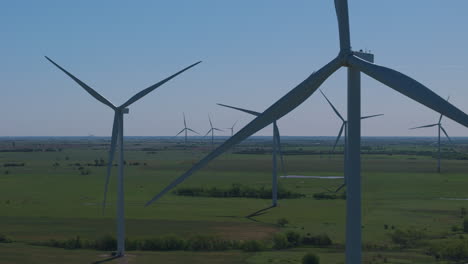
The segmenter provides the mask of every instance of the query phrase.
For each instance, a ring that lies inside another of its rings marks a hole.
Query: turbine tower
[[[118,183],[117,186],[118,197],[117,202],[117,256],[123,256],[125,253],[125,237],[124,214],[124,157],[123,128],[124,114],[129,114],[129,106],[157,88],[178,75],[200,63],[200,62],[195,63],[159,82],[139,92],[129,99],[123,104],[119,106],[114,105],[100,94],[70,73],[46,56],[45,58],[76,82],[92,96],[99,101],[114,110],[114,117],[111,143],[109,153],[109,159],[107,169],[107,173],[104,190],[103,207],[103,211],[106,205],[107,193],[110,176],[116,145],[119,145]]]
[[[441,171],[441,131],[443,132],[449,141],[450,143],[451,141],[451,140],[446,131],[443,127],[441,123],[443,117],[442,113],[439,118],[439,119],[438,123],[427,125],[411,128],[410,127],[411,130],[415,129],[432,127],[437,126],[438,128],[438,153],[437,172],[440,173]],[[450,98],[447,98],[447,102],[449,99]]]
[[[234,121],[236,122],[230,127],[225,129],[227,129],[231,131],[231,136],[235,135],[234,134],[234,128],[238,121]],[[220,105],[219,103],[218,105]]]
[[[272,207],[276,207],[278,198],[278,190],[277,185],[278,181],[277,178],[277,155],[279,154],[283,171],[284,173],[284,162],[282,153],[281,149],[280,136],[279,129],[275,120],[273,123],[273,137],[272,166]],[[218,103],[218,105],[229,108],[237,110],[256,116],[260,116],[261,113],[253,111],[240,108]]]
[[[208,114],[210,126],[210,130],[203,136],[207,136],[211,131],[211,140],[212,138],[211,142],[213,146],[214,144],[214,133],[215,129],[217,131],[224,131],[218,128],[213,127],[212,120],[211,122],[211,118]]]
[[[183,113],[184,129],[181,130],[176,136],[176,137],[183,132],[185,132],[185,144],[187,144],[187,135],[188,131],[190,131],[199,135],[199,133],[190,128],[187,127],[185,114]]]
[[[334,152],[343,132],[344,130],[344,170],[346,174],[346,166],[348,158],[347,151],[347,123],[348,123],[342,116],[336,108],[326,96],[322,91],[323,90],[319,89],[320,92],[326,100],[333,110],[338,117],[342,122],[338,135],[336,139],[333,147],[332,152]],[[382,114],[378,114],[374,115],[366,116],[360,118],[361,120],[384,115]],[[345,174],[344,181],[345,181],[341,186],[337,188],[335,192],[337,192],[346,185],[346,176]]]
[[[334,0],[338,21],[340,48],[338,55],[322,68],[312,74],[248,124],[202,159],[151,199],[145,204],[148,206],[214,159],[234,146],[268,125],[284,116],[301,104],[308,98],[336,71],[342,67],[348,67],[348,160],[346,168],[347,188],[346,211],[347,211],[346,224],[346,264],[361,264],[361,227],[361,189],[360,140],[361,136],[360,127],[361,110],[360,77],[360,71],[402,94],[424,105],[468,128],[468,115],[445,100],[417,81],[395,70],[369,62],[361,58],[365,56],[374,57],[365,53],[351,51],[347,0]]]

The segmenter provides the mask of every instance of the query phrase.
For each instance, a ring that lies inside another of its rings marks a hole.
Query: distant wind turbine
[[[106,205],[107,192],[114,155],[117,143],[119,144],[119,167],[117,191],[118,191],[117,212],[117,256],[123,256],[125,253],[125,237],[124,214],[124,163],[123,122],[124,120],[123,115],[129,113],[129,106],[157,88],[183,72],[193,67],[202,61],[193,64],[157,83],[139,92],[129,99],[123,104],[119,106],[115,106],[109,101],[90,87],[67,71],[52,60],[46,56],[45,58],[76,82],[92,96],[99,101],[114,110],[114,117],[111,142],[109,154],[109,159],[107,169],[107,173],[104,190],[103,209],[104,209]]]
[[[238,121],[234,121],[236,122],[230,127],[225,129],[227,129],[231,131],[231,136],[235,135],[234,134],[234,128]],[[218,105],[220,105],[219,103]]]
[[[224,131],[218,128],[213,127],[212,120],[211,122],[211,118],[208,114],[210,126],[210,130],[208,130],[208,132],[203,136],[207,136],[211,131],[212,146],[214,143],[214,133],[215,129],[217,131]]]
[[[323,90],[319,89],[320,92],[324,97],[335,113],[341,120],[342,122],[338,135],[336,139],[333,147],[332,152],[334,152],[343,132],[344,130],[344,169],[346,175],[346,166],[348,158],[347,147],[347,123],[348,123],[342,116],[336,108],[326,96],[322,91]],[[379,116],[381,116],[384,114],[375,114],[377,115],[373,115],[361,117],[361,120]],[[344,184],[337,188],[336,191],[337,192],[346,185],[346,176],[345,174],[344,180]]]
[[[183,132],[185,132],[185,144],[187,144],[187,135],[188,131],[190,131],[199,135],[199,133],[190,128],[187,127],[185,114],[183,113],[184,129],[181,130],[176,136],[176,137]]]
[[[437,172],[440,173],[441,171],[441,131],[443,132],[449,141],[450,143],[451,141],[451,140],[446,131],[443,127],[441,123],[443,117],[442,113],[439,118],[439,119],[438,123],[427,125],[411,128],[410,127],[411,130],[415,129],[432,127],[437,126],[438,128],[438,153]],[[449,101],[449,97],[448,96],[447,101]]]
[[[277,207],[278,193],[277,182],[278,184],[277,175],[277,154],[279,154],[282,168],[284,174],[284,162],[282,153],[281,148],[280,135],[276,120],[273,123],[273,149],[272,153],[273,159],[272,157],[273,162],[272,177],[272,207]],[[240,108],[218,103],[218,105],[229,108],[237,110],[256,116],[260,116],[261,113],[253,111]]]
[[[346,222],[345,261],[349,264],[355,264],[362,263],[362,217],[361,194],[361,89],[361,72],[388,86],[400,93],[448,117],[468,128],[468,115],[451,104],[417,81],[395,70],[373,63],[373,54],[351,51],[348,6],[348,0],[335,0],[335,9],[338,20],[340,50],[337,56],[323,67],[311,75],[268,108],[264,112],[194,165],[147,202],[147,206],[154,202],[190,176],[205,166],[212,160],[273,122],[284,116],[301,104],[308,98],[335,72],[342,67],[348,67],[348,162],[346,175],[347,179]]]

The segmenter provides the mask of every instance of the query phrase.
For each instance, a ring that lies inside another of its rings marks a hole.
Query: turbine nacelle
[[[125,114],[129,114],[129,108],[124,108],[119,110],[122,112],[120,113]]]

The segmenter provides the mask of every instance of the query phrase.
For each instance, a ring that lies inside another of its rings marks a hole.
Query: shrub
[[[13,241],[10,239],[6,236],[4,234],[0,234],[0,243],[10,243]]]
[[[302,243],[305,245],[312,245],[321,247],[325,246],[329,246],[332,245],[332,241],[328,235],[326,234],[321,234],[314,236],[308,234],[302,238]]]
[[[226,250],[231,248],[232,244],[230,241],[223,240],[219,238],[212,236],[196,235],[198,236],[191,237],[187,242],[187,248],[190,250],[199,251],[222,250]]]
[[[301,243],[301,236],[298,232],[292,231],[288,231],[286,234],[287,239],[290,247],[296,247],[300,245]]]
[[[141,242],[139,240],[135,240],[125,239],[125,250],[130,251],[139,249],[140,247]]]
[[[278,250],[285,249],[289,247],[289,243],[287,238],[286,235],[279,233],[277,234],[275,234],[273,238],[273,248]]]
[[[243,250],[247,252],[257,252],[263,250],[265,247],[263,243],[259,241],[255,240],[248,240],[243,243],[241,247],[242,249]]]
[[[162,241],[158,238],[155,238],[151,239],[146,239],[142,241],[139,245],[139,249],[142,250],[146,251],[147,250],[160,250],[162,247]]]
[[[95,239],[94,245],[90,245],[92,246],[92,248],[100,250],[109,251],[116,250],[117,248],[117,242],[115,238],[113,236],[109,235],[105,235],[100,238],[96,240]]]
[[[172,250],[184,250],[186,246],[186,242],[182,239],[178,237],[173,235],[169,235],[161,238],[163,248],[160,250],[167,250],[165,251]]]
[[[426,236],[424,232],[421,230],[410,228],[411,229],[403,230],[397,229],[391,234],[391,238],[394,243],[399,244],[401,248],[410,248],[416,246],[417,242],[418,242]]]
[[[285,227],[288,223],[289,225],[289,221],[285,218],[281,218],[277,220],[277,225],[281,227]]]
[[[433,256],[437,259],[443,259],[455,261],[460,261],[468,259],[468,241],[464,240],[457,240],[455,241],[451,241],[433,245],[428,249],[428,254]]]
[[[319,258],[316,254],[312,253],[307,253],[302,259],[302,264],[319,264],[320,262]]]

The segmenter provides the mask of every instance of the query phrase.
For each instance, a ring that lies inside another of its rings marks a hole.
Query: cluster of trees
[[[5,163],[4,162],[3,167],[24,167],[25,165],[25,163]]]
[[[313,194],[313,197],[318,200],[326,200],[341,199],[345,200],[346,198],[346,192],[338,193],[331,192],[333,193],[327,192],[320,192],[322,193],[317,193]]]
[[[0,152],[60,152],[64,149],[60,148],[16,148],[12,149],[0,149]]]
[[[231,185],[231,187],[224,188],[214,187],[207,188],[203,187],[182,187],[177,189],[173,191],[174,194],[184,196],[216,197],[219,198],[228,198],[237,197],[252,198],[271,199],[272,193],[272,189],[264,187],[252,187],[236,183]],[[284,187],[280,186],[278,188],[278,199],[296,198],[300,198],[305,196],[305,195],[287,190]]]
[[[289,231],[285,233],[278,233],[274,235],[273,240],[273,249],[277,249],[277,250],[290,248],[297,247],[303,245],[307,245],[319,247],[327,247],[332,245],[332,241],[328,235],[326,234],[313,235],[309,233],[305,235],[301,235],[300,233],[293,231]]]
[[[333,245],[331,240],[326,234],[314,236],[308,234],[304,236],[294,231],[290,231],[284,234],[281,233],[274,236],[273,241],[251,240],[228,240],[209,235],[196,235],[188,237],[182,237],[174,235],[169,235],[155,238],[136,240],[126,239],[126,250],[161,251],[173,251],[177,250],[192,251],[212,251],[241,250],[251,252],[274,249],[278,250],[295,247],[302,245],[310,245],[322,247]],[[68,249],[91,249],[109,251],[115,250],[117,246],[116,239],[110,235],[106,235],[96,240],[83,240],[78,237],[66,240],[58,240],[52,239],[45,242],[34,242],[33,245],[47,246]]]

